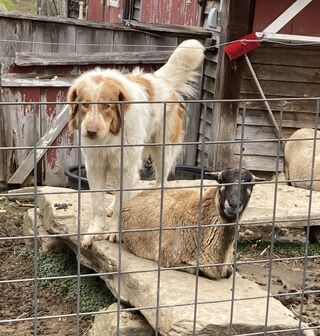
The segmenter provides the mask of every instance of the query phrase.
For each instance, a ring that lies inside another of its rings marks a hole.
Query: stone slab
[[[54,237],[52,238],[38,238],[38,244],[42,249],[45,253],[56,251],[60,251],[66,248],[65,244],[60,240]],[[25,213],[24,217],[23,226],[23,234],[26,236],[34,236],[34,209],[28,209]],[[38,210],[37,219],[37,233],[39,236],[44,235],[48,235],[48,233],[42,224],[42,217]],[[29,239],[25,239],[25,245],[29,248],[34,248],[34,239]]]
[[[119,332],[121,336],[154,336],[154,331],[152,328],[139,312],[121,311],[120,310]],[[92,326],[87,335],[88,336],[117,336],[117,310],[118,304],[114,303],[106,309],[99,311],[99,314],[96,315]],[[123,309],[126,307],[121,304],[119,309]]]
[[[120,292],[121,300],[134,307],[141,308],[140,310],[151,326],[156,327],[158,280],[157,263],[134,256],[122,247],[121,252],[121,265],[118,260],[120,246],[106,241],[96,241],[90,249],[81,248],[81,262],[98,272],[114,272],[121,271],[120,282],[120,290],[118,286],[118,274],[112,274],[102,277],[110,289],[115,295]],[[159,325],[161,335],[191,335],[193,330],[196,277],[188,273],[170,270],[162,270],[160,278],[159,304],[160,302]],[[195,331],[197,335],[227,335],[229,331],[232,291],[232,278],[215,281],[200,277],[198,283],[197,315]],[[237,333],[263,332],[265,326],[267,294],[261,287],[237,274],[235,283],[233,317],[233,330]],[[45,223],[46,230],[52,233],[77,233],[77,213],[76,206],[71,206],[62,214],[54,208],[57,196],[51,195],[44,195],[39,197],[38,204]],[[293,316],[291,312],[278,301],[271,297],[269,303],[269,310],[267,330],[284,330],[297,328],[299,323]],[[59,202],[77,204],[77,194],[71,194],[66,196],[59,196]],[[73,251],[77,251],[77,237],[70,236],[63,239]],[[291,330],[286,332],[273,332],[272,335],[301,335],[301,332]],[[83,226],[80,230],[86,230],[88,217],[84,213],[81,217]],[[82,199],[83,210],[88,212],[89,200]],[[310,330],[302,333],[309,336],[315,334]],[[86,197],[84,193],[81,197]]]
[[[308,225],[308,215],[310,194],[309,190],[292,187],[280,182],[277,187],[275,222],[275,227],[302,227]],[[274,184],[257,184],[254,188],[249,204],[240,222],[246,226],[268,225],[272,225],[275,194],[276,190]],[[53,209],[53,213],[47,215],[61,218],[63,217],[67,218],[71,216],[77,221],[78,198],[77,194],[70,194],[70,197],[66,197],[72,206],[66,211]],[[320,192],[312,191],[311,214],[310,226],[320,226]],[[89,220],[91,204],[90,201],[90,194],[84,191],[81,195],[81,216],[82,228],[86,229]],[[166,184],[170,187],[179,186],[200,186],[200,180],[188,181],[173,181]],[[45,193],[48,192],[60,192],[65,193],[71,190],[67,188],[43,187],[39,187],[39,192]],[[153,186],[153,182],[147,181],[141,181],[137,187],[145,188],[149,188]],[[106,194],[106,208],[112,203],[114,195]],[[60,195],[50,195],[55,198],[50,202],[61,203],[61,198],[66,196]],[[216,181],[206,180],[205,186],[215,185]],[[37,199],[41,203],[41,196]]]

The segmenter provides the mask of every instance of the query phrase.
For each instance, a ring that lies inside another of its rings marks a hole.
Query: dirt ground
[[[0,284],[0,320],[33,317],[34,289],[32,281],[16,283]],[[25,246],[23,240],[0,240],[0,280],[33,278],[33,264],[31,259],[22,255],[20,251]],[[320,322],[320,257],[310,260],[306,266],[306,277],[305,282],[309,292],[304,294],[302,319],[311,326],[318,327]],[[293,293],[298,291],[302,288],[304,263],[298,260],[287,262],[274,262],[272,267],[271,294]],[[38,314],[47,316],[74,313],[76,309],[75,302],[66,299],[54,293],[49,289],[43,289],[38,286]],[[258,241],[260,236],[269,237],[271,232],[260,232],[256,231],[241,233],[241,242],[239,246],[238,260],[242,261],[249,260],[265,260],[269,258],[269,246],[263,248],[264,243]],[[0,237],[22,236],[22,219],[25,208],[12,203],[2,202],[0,204]],[[71,317],[69,318],[49,319],[38,323],[38,335],[47,335],[68,336],[75,335],[76,319]],[[239,265],[238,271],[245,277],[256,282],[267,290],[268,286],[269,262],[262,264],[254,263]],[[0,336],[24,336],[33,335],[33,322],[0,323]],[[299,318],[302,300],[300,295],[287,296],[277,298]],[[299,240],[303,239],[304,230],[289,232],[277,232],[278,237],[286,235]],[[298,256],[299,255],[289,250],[279,251],[275,249],[274,258]],[[81,319],[80,324],[81,335],[85,335],[92,322],[90,319]],[[255,242],[246,242],[247,237],[255,237]],[[320,329],[316,329],[315,334],[320,336]]]
[[[34,285],[32,281],[25,282],[0,284],[0,320],[33,317],[34,311],[33,303],[34,299]],[[23,240],[0,240],[0,280],[33,278],[33,262],[30,258],[19,255],[20,250],[25,246]],[[38,287],[38,316],[44,316],[67,314],[76,313],[76,304],[54,293],[49,289],[43,289]],[[17,206],[0,206],[0,237],[22,236],[22,218],[25,208]],[[76,320],[74,317],[64,318],[49,319],[38,323],[38,335],[43,335],[70,336],[75,335],[76,325]],[[0,323],[0,336],[26,336],[33,335],[34,328],[32,320],[23,322]],[[91,324],[91,319],[80,319],[80,326],[82,336]]]
[[[308,323],[309,327],[315,327],[314,332],[316,336],[320,336],[320,257],[313,260],[309,260],[305,266],[302,260],[278,261],[274,261],[272,265],[270,290],[273,295],[279,294],[278,298],[285,306],[291,310],[299,321],[300,316],[301,306],[302,304],[302,321]],[[265,263],[257,263],[243,264],[238,266],[239,273],[246,278],[257,283],[266,290],[268,290],[268,283],[270,268],[269,261]],[[238,258],[240,261],[253,260],[264,260],[269,259],[269,246],[261,251],[258,247],[258,243],[253,243],[247,251],[239,253]],[[273,255],[273,259],[297,256],[303,256],[290,252],[283,252],[280,254],[276,251]],[[303,298],[295,293],[303,289],[303,285],[304,269],[305,267],[305,292]],[[280,295],[290,293],[294,295]]]

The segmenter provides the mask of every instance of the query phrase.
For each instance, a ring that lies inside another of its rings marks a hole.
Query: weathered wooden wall
[[[220,42],[220,26],[216,29],[211,30],[212,34],[212,41],[207,44],[211,44],[211,48],[206,51],[206,56],[204,64],[203,78],[201,94],[201,99],[206,100],[210,100],[215,99],[215,85],[217,74],[218,48],[214,46]],[[201,103],[198,126],[199,130],[197,140],[199,142],[207,141],[211,140],[211,134],[213,118],[213,103]],[[196,162],[199,166],[203,163],[207,166],[212,166],[213,161],[209,157],[209,153],[213,151],[213,145],[204,145],[200,144],[195,147],[196,153]],[[219,8],[220,6],[220,0],[207,0],[202,21],[203,26],[207,26],[207,18],[212,7]]]
[[[170,27],[165,30],[152,26],[152,32],[148,32],[148,27],[144,27],[141,31],[120,25],[111,25],[91,23],[77,20],[5,14],[0,14],[0,29],[3,33],[0,43],[2,71],[1,86],[1,96],[3,101],[14,102],[30,102],[27,106],[15,105],[3,106],[0,115],[1,139],[6,147],[33,146],[35,141],[42,136],[52,120],[61,110],[63,106],[55,104],[44,106],[36,110],[36,123],[34,128],[34,109],[33,102],[54,102],[65,101],[67,89],[74,77],[98,64],[102,66],[133,67],[140,64],[147,71],[152,71],[165,62],[165,58],[159,59],[160,51],[152,54],[151,50],[156,50],[161,46],[166,46],[164,50],[172,50],[181,40],[189,38],[197,38],[202,41],[211,34],[202,29],[190,29],[190,27],[180,27],[170,30]],[[77,149],[50,149],[42,161],[40,171],[41,177],[40,182],[52,185],[65,185],[64,171],[69,165],[77,162]],[[5,160],[1,160],[0,171],[1,182],[6,182],[21,163],[29,151],[16,149],[6,151]],[[75,144],[74,134],[69,134],[65,128],[53,145],[70,145]],[[126,53],[131,51],[145,52],[150,58],[144,56],[145,63],[137,55],[125,57]],[[187,132],[197,133],[197,129],[193,128],[188,116]],[[118,52],[118,58],[110,52]],[[104,54],[104,60],[100,59]]]
[[[265,94],[267,98],[283,98],[283,111],[282,128],[284,137],[288,137],[297,129],[304,127],[320,127],[315,124],[316,101],[286,101],[285,98],[308,97],[318,97],[320,90],[320,49],[309,47],[290,47],[275,45],[264,45],[250,55],[250,59]],[[245,139],[251,140],[260,139],[276,139],[276,134],[265,107],[262,103],[251,103],[247,105],[244,134]],[[245,166],[249,169],[272,172],[276,170],[277,142],[268,142],[266,143],[248,143],[244,145],[243,157]],[[241,98],[261,98],[249,71],[245,69],[241,85]],[[280,123],[280,102],[270,102],[276,120]],[[236,137],[240,140],[241,126],[240,128],[242,110],[240,111]],[[283,166],[283,152],[281,148],[280,159],[280,170]],[[240,154],[238,148],[235,156]]]
[[[252,8],[252,0],[246,0],[238,2],[230,0],[226,0],[222,3],[220,24],[217,28],[212,30],[213,38],[217,41],[207,53],[204,71],[202,95],[202,100],[219,99],[226,99],[239,98],[240,92],[240,83],[242,67],[242,61],[238,60],[233,62],[228,61],[223,49],[223,44],[228,41],[231,41],[247,33],[249,28]],[[205,103],[205,100],[201,105],[201,109],[199,135],[198,141],[217,141],[223,141],[234,140],[236,132],[236,127],[238,108],[238,104],[220,103]],[[204,149],[200,143],[197,152],[197,161],[215,169],[222,169],[233,165],[234,158],[233,149],[234,145],[224,144],[207,144]],[[206,24],[209,11],[213,7],[220,8],[220,0],[208,1],[204,13],[203,23]]]

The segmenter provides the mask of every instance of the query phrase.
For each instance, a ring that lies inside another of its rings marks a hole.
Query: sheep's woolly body
[[[154,231],[123,233],[124,242],[133,253],[141,257],[153,260],[158,260],[159,248],[159,238],[160,216],[161,198],[160,191],[146,191],[127,203],[123,211],[123,229],[158,229]],[[198,227],[198,219],[200,195],[199,189],[187,189],[185,190],[165,190],[163,201],[163,228],[193,226]],[[197,245],[196,236],[197,228],[184,229],[163,230],[162,239],[161,264],[166,267],[181,265],[196,265],[197,255]],[[232,258],[234,235],[234,226],[220,227],[201,228],[201,240],[199,262],[201,264],[230,263]],[[218,193],[218,188],[214,187],[203,192],[202,207],[202,225],[225,223],[217,212],[215,199]],[[202,273],[206,276],[213,279],[230,276],[231,266],[216,266],[212,267],[201,268]]]
[[[310,180],[312,175],[312,166],[313,152],[314,140],[298,140],[300,139],[307,138],[314,139],[314,129],[303,128],[295,132],[289,139],[297,139],[297,141],[287,141],[284,153],[285,161],[284,170],[286,179],[294,180]],[[320,131],[317,131],[317,136],[315,158],[313,179],[320,179]],[[290,182],[293,186],[306,189],[310,189],[311,184],[310,181],[306,181],[304,182]],[[320,191],[320,181],[314,181],[312,190]]]

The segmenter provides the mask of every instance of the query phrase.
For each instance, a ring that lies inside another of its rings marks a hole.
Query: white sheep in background
[[[207,264],[228,263],[232,262],[234,240],[236,225],[204,227],[209,224],[232,223],[236,222],[237,214],[242,215],[249,201],[254,183],[257,179],[247,170],[243,169],[240,175],[238,170],[228,169],[218,173],[210,173],[221,185],[208,188],[203,193],[201,215],[201,238],[199,264]],[[122,217],[123,230],[132,230],[157,228],[157,231],[123,232],[123,241],[134,254],[140,257],[157,261],[159,252],[159,239],[161,196],[159,189],[143,192],[125,204]],[[197,226],[200,202],[200,192],[198,187],[197,189],[187,189],[165,190],[163,200],[163,228],[176,227]],[[187,265],[196,265],[197,255],[197,227],[188,229],[180,229],[166,230],[162,231],[161,266],[168,267]],[[227,278],[232,274],[232,267],[228,265],[201,267],[200,272],[207,277],[212,279]],[[241,174],[240,195],[239,192],[239,178]],[[242,184],[242,182],[249,182],[249,184]]]
[[[292,186],[309,190],[311,186],[310,180],[312,176],[313,147],[316,143],[313,179],[320,179],[320,131],[317,131],[316,137],[316,141],[314,141],[315,129],[303,128],[294,132],[289,139],[296,139],[296,141],[287,141],[284,150],[284,171],[286,180],[305,180],[307,181],[295,182],[289,182]],[[310,229],[309,239],[311,243],[320,242],[320,228],[317,226],[311,226]],[[320,181],[313,181],[312,189],[316,191],[320,191]],[[300,140],[304,138],[308,138],[311,140]]]
[[[314,129],[302,128],[293,133],[289,139],[297,139],[297,141],[287,141],[285,146],[284,155],[284,169],[286,180],[309,180],[302,182],[290,182],[292,186],[306,189],[310,189],[311,183],[310,184],[313,153],[314,140],[298,140],[305,138],[314,139]],[[314,170],[313,179],[320,179],[320,131],[317,131],[317,135]],[[320,181],[314,181],[312,190],[320,191]]]

